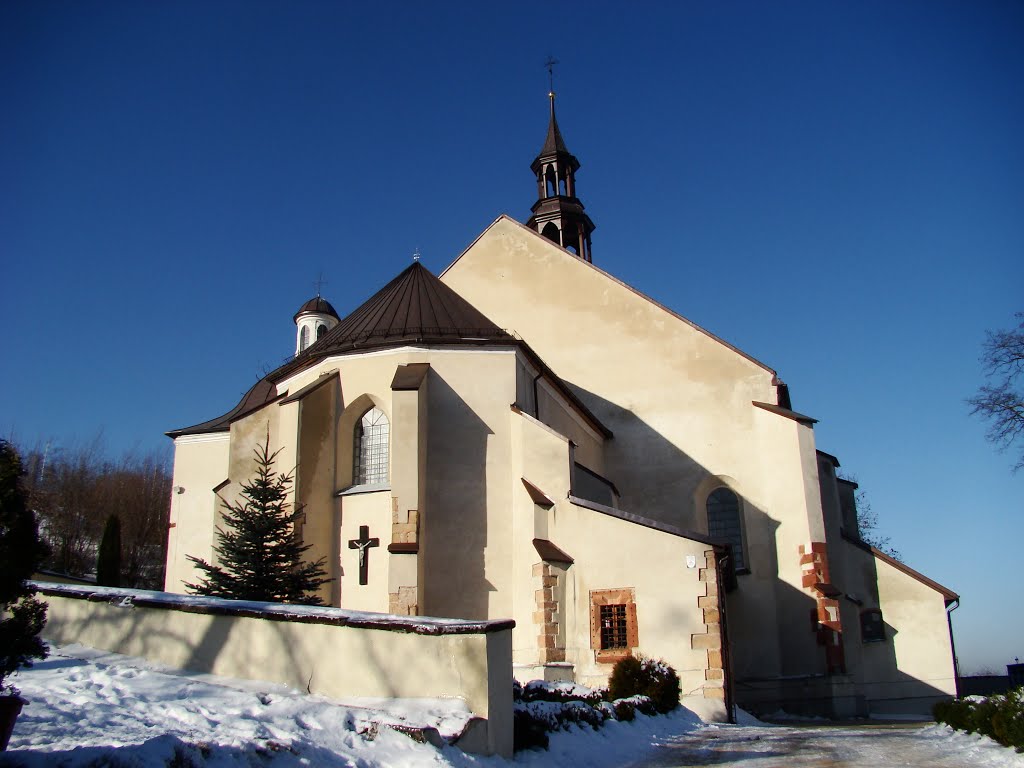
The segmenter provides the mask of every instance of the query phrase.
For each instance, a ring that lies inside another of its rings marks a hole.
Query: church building
[[[294,468],[293,502],[303,513],[297,533],[326,564],[331,581],[321,588],[324,604],[365,611],[473,619],[514,618],[513,660],[516,679],[572,680],[591,686],[604,685],[615,661],[631,653],[664,659],[680,673],[683,703],[707,718],[727,719],[734,703],[760,713],[778,711],[835,716],[929,712],[932,702],[956,695],[956,672],[948,613],[959,601],[953,592],[860,540],[853,484],[837,478],[838,459],[815,448],[814,419],[797,411],[778,372],[595,266],[591,244],[595,227],[579,198],[576,177],[580,166],[559,131],[552,92],[547,136],[532,166],[538,194],[526,225],[501,215],[439,276],[415,261],[344,318],[319,294],[297,311],[295,358],[261,379],[225,415],[168,433],[176,446],[165,589],[179,593],[198,576],[187,555],[211,561],[224,500],[233,501],[254,470],[253,449],[269,438],[280,471]]]

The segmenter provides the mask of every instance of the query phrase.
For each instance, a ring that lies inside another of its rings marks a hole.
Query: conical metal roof
[[[278,380],[292,371],[320,358],[337,353],[391,346],[403,343],[472,343],[513,340],[512,336],[495,324],[416,261],[402,272],[292,361],[269,375],[272,380]]]
[[[560,153],[571,154],[568,149],[562,136],[556,119],[554,101],[554,94],[550,93],[550,117],[547,135],[543,146],[539,154],[539,157]]]

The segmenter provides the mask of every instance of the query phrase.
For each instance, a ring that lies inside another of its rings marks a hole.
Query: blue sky
[[[581,164],[577,191],[595,222],[594,263],[778,370],[792,389],[795,409],[818,418],[817,443],[859,479],[886,533],[910,564],[963,595],[954,619],[962,665],[998,668],[1024,653],[1024,604],[1019,567],[1024,474],[1010,475],[1011,459],[994,451],[963,402],[982,381],[978,355],[985,330],[1010,326],[1024,299],[1024,5],[1009,2],[537,3],[496,4],[189,2],[42,2],[0,3],[0,318],[6,331],[0,391],[0,432],[22,443],[85,441],[102,430],[109,451],[169,447],[163,432],[223,413],[266,370],[285,360],[294,346],[292,315],[324,272],[324,294],[344,315],[408,264],[415,248],[437,274],[502,212],[525,222],[536,193],[529,165],[543,141],[547,116],[545,56],[555,54],[559,124]]]

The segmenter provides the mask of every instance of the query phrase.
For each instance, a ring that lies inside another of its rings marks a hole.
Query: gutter
[[[956,653],[951,614],[955,610],[960,606],[960,599],[958,597],[948,603],[946,607],[950,642],[953,660],[955,690],[956,698],[960,698],[961,694],[960,676],[958,660]]]

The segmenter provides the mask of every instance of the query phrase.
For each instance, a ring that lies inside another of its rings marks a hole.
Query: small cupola
[[[550,111],[548,131],[542,149],[531,165],[537,181],[538,198],[531,210],[532,215],[527,222],[528,226],[587,262],[591,262],[591,235],[595,227],[577,196],[575,175],[581,164],[569,151],[561,134],[555,115],[555,95],[553,89],[549,93]]]
[[[293,320],[297,327],[295,356],[297,356],[338,324],[339,318],[334,308],[328,301],[318,295],[302,305],[294,316]]]

